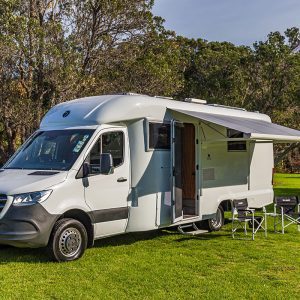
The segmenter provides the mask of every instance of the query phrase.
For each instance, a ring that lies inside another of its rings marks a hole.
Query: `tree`
[[[184,45],[185,56],[190,55],[189,64],[185,71],[185,87],[181,96],[200,98],[208,100],[209,102],[235,106],[244,106],[245,97],[248,87],[247,78],[243,67],[245,60],[250,54],[251,50],[246,47],[237,47],[230,43],[208,42],[204,40],[189,40],[180,38]]]
[[[1,86],[0,97],[1,104],[0,111],[0,161],[4,161],[16,150],[17,146],[37,128],[44,113],[55,104],[72,98],[105,93],[112,93],[129,90],[152,94],[159,93],[174,93],[179,87],[180,75],[177,66],[180,59],[174,40],[174,35],[164,30],[161,19],[153,17],[151,10],[154,0],[90,0],[86,1],[76,0],[0,0],[0,82]]]

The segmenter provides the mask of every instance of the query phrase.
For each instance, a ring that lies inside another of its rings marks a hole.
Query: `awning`
[[[245,118],[233,116],[212,114],[200,112],[172,109],[172,110],[186,115],[191,116],[200,120],[205,121],[219,125],[227,128],[236,130],[244,133],[244,137],[248,139],[255,140],[268,140],[282,142],[300,142],[300,131],[269,122],[261,120]]]

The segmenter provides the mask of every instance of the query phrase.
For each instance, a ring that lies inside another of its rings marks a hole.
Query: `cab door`
[[[85,199],[88,205],[91,209],[91,216],[95,225],[95,237],[105,236],[125,232],[128,219],[128,202],[127,200],[129,192],[129,159],[128,138],[126,128],[116,128],[114,129],[107,129],[103,130],[86,157],[85,162],[89,163],[90,174],[85,180]],[[114,168],[113,173],[108,175],[100,174],[100,153],[109,153],[112,155]]]
[[[183,207],[182,202],[183,198],[182,179],[182,137],[183,123],[173,120],[171,126],[171,133],[172,141],[171,145],[172,175],[172,188],[171,192],[172,196],[172,213],[173,219],[172,217],[173,224],[183,219]]]

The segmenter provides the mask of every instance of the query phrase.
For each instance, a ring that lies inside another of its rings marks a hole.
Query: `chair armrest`
[[[265,207],[255,208],[249,207],[249,209],[260,212],[263,211],[261,212],[266,212],[266,208]]]
[[[238,209],[238,211],[242,212],[246,212],[254,214],[255,210],[256,209],[252,209],[248,208],[246,209]]]
[[[268,216],[275,217],[279,215],[280,215],[282,214],[271,212],[267,213],[264,213]]]

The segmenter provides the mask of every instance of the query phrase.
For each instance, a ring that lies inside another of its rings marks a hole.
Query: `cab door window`
[[[100,153],[109,153],[112,155],[114,168],[118,167],[123,163],[124,159],[124,133],[121,131],[115,131],[111,132],[103,133],[94,145],[89,154],[86,160],[90,165],[90,174],[95,175],[100,173]]]

